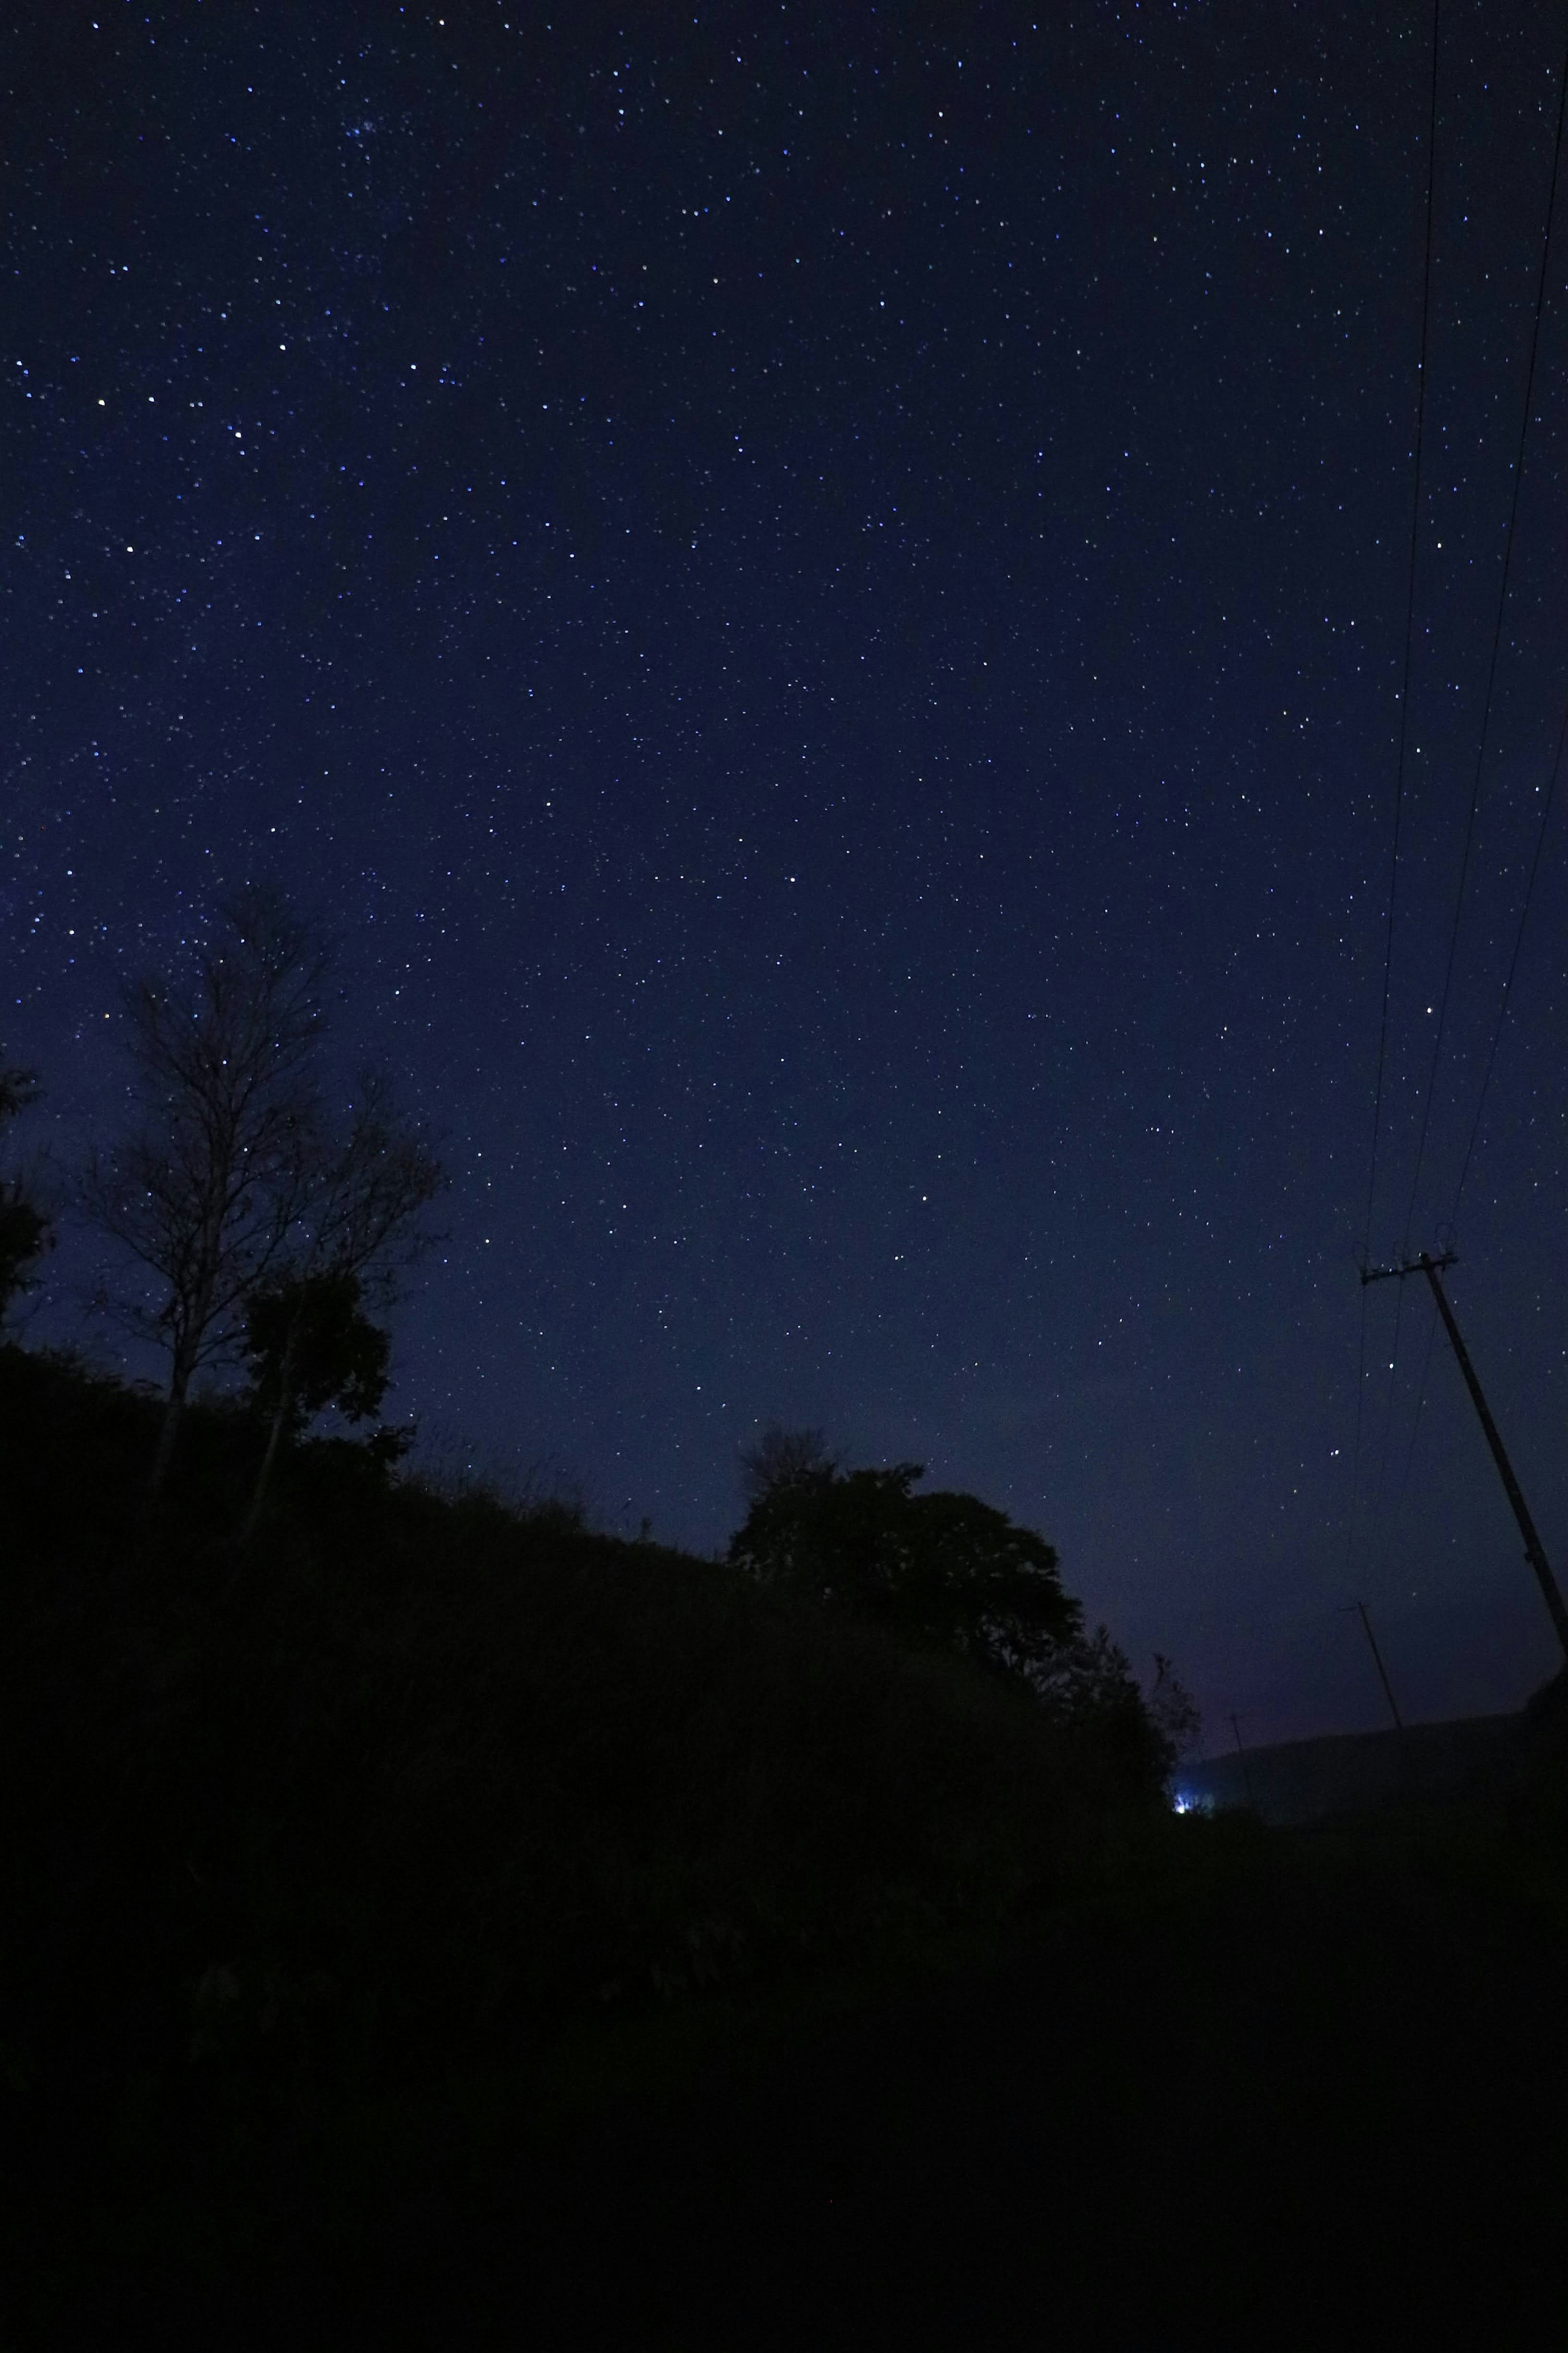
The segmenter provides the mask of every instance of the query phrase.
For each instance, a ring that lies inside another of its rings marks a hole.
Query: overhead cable
[[[1425,212],[1422,298],[1410,533],[1407,562],[1406,607],[1394,801],[1384,934],[1384,949],[1366,1206],[1360,1256],[1363,1270],[1370,1261],[1385,1070],[1396,896],[1406,773],[1416,570],[1421,505],[1432,268],[1438,80],[1440,0],[1434,0],[1427,134],[1427,176]],[[1347,1535],[1347,1569],[1353,1569],[1362,1465],[1368,1302],[1364,1285],[1362,1291],[1351,1501]]]
[[[1407,565],[1406,606],[1394,803],[1384,937],[1384,951],[1367,1198],[1362,1252],[1363,1267],[1370,1260],[1387,1043],[1393,949],[1403,814],[1405,796],[1416,572],[1421,504],[1432,268],[1438,80],[1440,0],[1434,0],[1428,120],[1427,161],[1420,345],[1417,376],[1414,477]]]
[[[1508,971],[1487,1058],[1479,1098],[1455,1196],[1453,1221],[1457,1226],[1460,1204],[1479,1135],[1492,1071],[1510,1004],[1527,923],[1552,813],[1554,800],[1568,739],[1568,704],[1565,704]]]
[[[1559,96],[1551,177],[1538,277],[1524,400],[1515,460],[1501,580],[1489,666],[1477,759],[1470,795],[1438,1017],[1418,1139],[1416,1160],[1405,1226],[1404,1254],[1408,1255],[1438,1068],[1440,1063],[1485,759],[1489,743],[1494,692],[1511,569],[1528,429],[1532,406],[1547,280],[1548,263],[1561,159],[1565,104],[1568,100],[1568,58],[1559,74]]]

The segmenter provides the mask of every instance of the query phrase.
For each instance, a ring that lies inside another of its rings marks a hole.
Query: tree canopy
[[[1157,1662],[1154,1706],[1146,1703],[1126,1657],[1103,1627],[1086,1631],[1081,1605],[1062,1588],[1057,1551],[1045,1538],[966,1492],[914,1493],[923,1467],[908,1461],[887,1468],[844,1470],[829,1452],[820,1432],[771,1430],[742,1458],[751,1509],[728,1547],[731,1563],[763,1586],[809,1598],[924,1648],[955,1651],[984,1668],[1022,1683],[1060,1725],[1089,1735],[1113,1773],[1133,1788],[1158,1785],[1195,1731],[1195,1712],[1164,1661]]]
[[[94,1155],[83,1188],[83,1207],[136,1272],[110,1302],[131,1331],[163,1346],[170,1362],[167,1404],[152,1483],[162,1483],[191,1380],[200,1367],[242,1353],[251,1302],[264,1296],[284,1301],[291,1316],[313,1299],[316,1278],[355,1281],[354,1308],[366,1284],[389,1297],[394,1271],[419,1247],[421,1214],[442,1183],[438,1163],[392,1108],[385,1083],[373,1073],[362,1079],[345,1132],[336,1132],[323,1102],[317,1066],[331,946],[275,892],[257,889],[232,902],[199,957],[190,997],[160,976],[146,976],[129,993],[130,1050],[142,1094],[140,1124],[110,1149]]]
[[[961,1651],[985,1663],[1025,1674],[1081,1633],[1081,1609],[1061,1588],[1056,1551],[1044,1538],[971,1494],[942,1491],[912,1493],[924,1470],[917,1463],[844,1472],[820,1461],[797,1467],[763,1486],[729,1549],[731,1562],[761,1583],[805,1594],[924,1642]]]
[[[243,1349],[251,1371],[251,1401],[267,1416],[281,1411],[286,1434],[296,1437],[330,1405],[353,1423],[378,1413],[389,1382],[389,1336],[363,1313],[361,1280],[351,1271],[332,1271],[284,1282],[255,1295],[248,1303]]]
[[[50,1221],[24,1176],[15,1172],[0,1176],[0,1318],[4,1315],[13,1298],[28,1285],[31,1268],[53,1240]],[[0,1131],[37,1100],[41,1090],[34,1071],[0,1063]]]

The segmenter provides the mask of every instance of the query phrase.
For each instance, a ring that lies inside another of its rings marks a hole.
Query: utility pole
[[[1526,1559],[1534,1573],[1566,1658],[1568,1654],[1568,1611],[1531,1518],[1439,1278],[1441,1271],[1458,1262],[1452,1250],[1435,1258],[1423,1250],[1415,1261],[1389,1268],[1363,1269],[1362,1286],[1385,1279],[1401,1279],[1417,1271],[1426,1274],[1523,1539]]]
[[[1237,1755],[1240,1760],[1244,1791],[1249,1810],[1256,1810],[1246,1751],[1240,1735],[1238,1715],[1232,1713],[1228,1718],[1232,1725]]]
[[[1372,1629],[1367,1607],[1363,1600],[1356,1599],[1342,1614],[1359,1612],[1363,1628],[1393,1716],[1396,1730],[1402,1737],[1405,1729],[1388,1674]]]

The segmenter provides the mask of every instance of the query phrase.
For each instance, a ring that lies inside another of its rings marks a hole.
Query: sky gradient
[[[112,5],[26,11],[5,30],[4,967],[0,1036],[49,1088],[33,1128],[65,1161],[126,1116],[118,990],[195,935],[227,889],[270,876],[342,937],[342,1052],[382,1060],[446,1140],[448,1236],[400,1312],[393,1402],[447,1459],[563,1468],[606,1525],[713,1549],[741,1516],[736,1450],[767,1419],[821,1425],[855,1461],[914,1460],[1041,1529],[1141,1668],[1170,1651],[1220,1740],[1374,1725],[1384,1706],[1350,1599],[1366,1599],[1408,1716],[1511,1706],[1554,1668],[1554,1641],[1456,1371],[1438,1341],[1415,1424],[1431,1311],[1415,1285],[1369,1293],[1360,1507],[1352,1542],[1360,1297],[1405,643],[1425,212],[1430,11],[1303,6],[573,8]],[[1560,197],[1489,734],[1427,1147],[1409,1208],[1498,604],[1563,65],[1561,9],[1442,10],[1424,500],[1373,1256],[1438,1240],[1458,1180],[1567,691],[1568,199]],[[1458,1229],[1451,1293],[1552,1557],[1568,1564],[1563,1202],[1568,876],[1555,813]],[[68,1235],[31,1331],[109,1349],[75,1299],[86,1247]]]

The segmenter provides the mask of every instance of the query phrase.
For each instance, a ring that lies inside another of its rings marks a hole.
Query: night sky
[[[1349,1599],[1366,1599],[1408,1716],[1512,1706],[1554,1667],[1554,1641],[1454,1366],[1437,1342],[1423,1285],[1369,1292],[1360,1512],[1351,1529],[1363,1242],[1405,640],[1431,54],[1429,10],[1277,5],[1054,7],[521,5],[59,5],[7,11],[4,42],[4,1039],[50,1090],[31,1133],[66,1162],[126,1115],[118,989],[195,934],[226,890],[273,876],[342,937],[342,1052],[381,1058],[446,1140],[447,1235],[400,1311],[395,1398],[438,1456],[575,1477],[603,1525],[712,1550],[741,1516],[737,1449],[766,1420],[818,1424],[856,1461],[914,1459],[1041,1529],[1142,1671],[1169,1651],[1222,1742],[1377,1725],[1383,1704]],[[1568,193],[1560,195],[1497,682],[1429,1136],[1407,1219],[1498,607],[1557,119],[1563,9],[1446,0],[1442,21],[1424,492],[1373,1256],[1436,1242],[1454,1200],[1568,691]],[[1552,823],[1458,1229],[1451,1293],[1551,1554],[1568,1568],[1564,1207],[1568,815]],[[68,1234],[31,1336],[112,1347],[77,1303],[86,1245]]]

